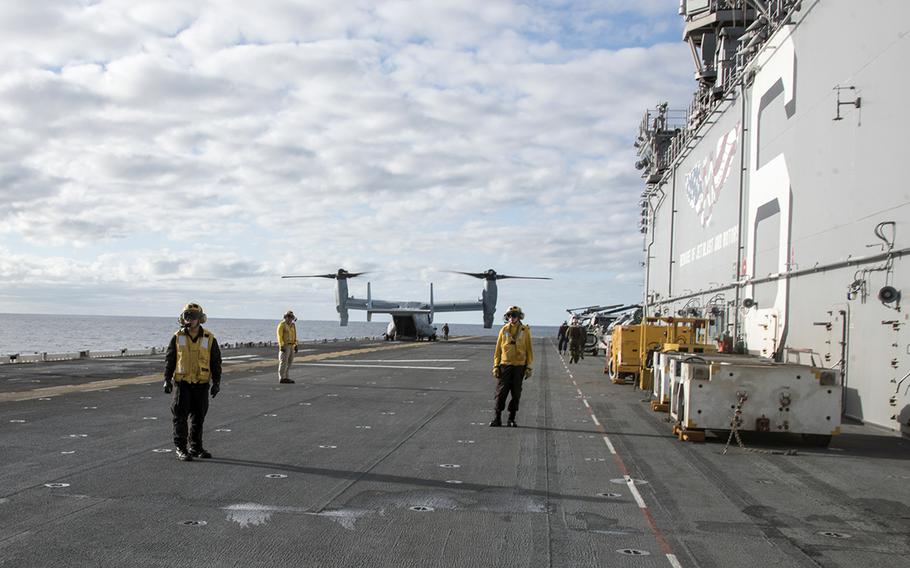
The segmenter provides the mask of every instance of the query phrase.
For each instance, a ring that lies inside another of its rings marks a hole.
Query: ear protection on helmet
[[[519,320],[523,320],[525,316],[523,312],[520,307],[512,305],[508,308],[503,317],[504,321],[508,322],[511,315],[514,314],[518,314]]]
[[[196,303],[187,303],[178,318],[178,323],[182,326],[188,325],[190,319],[199,319],[199,324],[203,324],[207,321],[207,317],[200,305]]]

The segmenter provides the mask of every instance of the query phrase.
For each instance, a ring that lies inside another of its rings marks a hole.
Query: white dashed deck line
[[[636,487],[633,479],[630,476],[626,475],[624,476],[627,485],[632,493],[635,500],[638,505],[640,509],[647,509],[647,506],[644,501],[642,497]]]

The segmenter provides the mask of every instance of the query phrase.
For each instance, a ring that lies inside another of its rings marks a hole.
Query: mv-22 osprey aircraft
[[[367,282],[367,295],[365,299],[349,296],[347,280],[367,273],[366,272],[354,273],[340,267],[336,273],[311,275],[288,275],[281,278],[327,278],[336,280],[335,298],[341,326],[346,326],[349,318],[348,311],[352,309],[367,311],[367,321],[371,321],[373,314],[389,314],[393,317],[386,334],[388,339],[436,340],[436,331],[432,324],[435,312],[483,311],[484,328],[491,328],[494,321],[498,291],[497,281],[503,279],[536,279],[549,280],[551,278],[514,276],[499,274],[493,269],[478,273],[451,271],[457,273],[485,280],[484,288],[480,299],[474,301],[456,302],[434,302],[433,286],[431,282],[429,303],[417,301],[411,302],[403,302],[376,300],[372,298],[370,284]]]

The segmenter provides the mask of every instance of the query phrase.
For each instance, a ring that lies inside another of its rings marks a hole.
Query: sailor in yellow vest
[[[500,330],[495,348],[492,375],[497,379],[495,398],[495,412],[491,427],[502,427],[501,414],[506,406],[506,398],[511,394],[508,406],[509,414],[508,427],[517,427],[516,418],[522,390],[523,381],[532,375],[533,354],[530,327],[522,323],[524,315],[519,306],[511,306],[504,315],[506,323]]]
[[[295,355],[298,349],[295,321],[297,319],[292,311],[288,310],[284,315],[282,321],[278,324],[277,331],[277,339],[279,347],[279,365],[278,370],[280,383],[292,383],[296,382],[289,378],[289,371]]]
[[[209,405],[208,396],[215,397],[220,390],[222,363],[220,349],[214,336],[200,326],[208,320],[200,305],[190,302],[184,308],[177,321],[181,327],[172,338],[166,351],[164,393],[174,393],[172,405],[174,442],[178,459],[182,461],[192,461],[194,457],[211,458],[212,454],[204,448],[202,442],[203,424]],[[187,419],[190,423],[188,432]]]

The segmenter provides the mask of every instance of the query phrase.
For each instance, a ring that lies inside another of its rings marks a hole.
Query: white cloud
[[[551,273],[574,283],[573,295],[602,296],[605,282],[615,282],[622,301],[635,298],[641,242],[637,227],[639,186],[630,146],[643,110],[663,100],[684,102],[692,87],[690,55],[683,44],[649,44],[676,15],[673,3],[470,1],[305,2],[272,0],[254,5],[224,1],[148,3],[107,1],[10,3],[0,8],[0,117],[6,135],[0,145],[0,238],[0,278],[7,290],[0,311],[55,310],[60,294],[92,308],[100,289],[127,304],[131,294],[142,294],[149,306],[162,306],[179,291],[206,290],[238,315],[256,317],[300,293],[326,309],[313,317],[333,318],[334,310],[326,283],[279,281],[279,273],[378,268],[393,291],[425,297],[425,280],[446,269]],[[455,295],[477,296],[478,282],[442,276]],[[560,317],[559,294],[540,292],[549,318]],[[18,290],[30,302],[19,304],[9,291]],[[598,36],[622,28],[626,38]],[[648,21],[647,31],[628,30]]]

